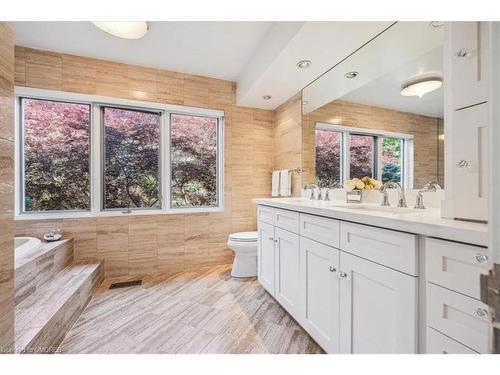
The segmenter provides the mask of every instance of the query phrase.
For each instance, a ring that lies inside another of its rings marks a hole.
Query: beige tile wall
[[[14,231],[13,194],[13,185],[14,179],[13,164],[14,152],[13,137],[14,109],[13,102],[14,66],[14,40],[11,25],[5,22],[0,22],[0,350],[5,351],[12,347],[14,332],[14,261],[13,256],[14,252],[13,235]]]
[[[315,178],[315,125],[317,121],[347,126],[390,131],[410,134],[414,134],[414,187],[419,188],[429,181],[438,179],[438,170],[443,170],[442,159],[438,157],[438,119],[414,114],[354,103],[336,100],[308,114],[303,117],[303,152],[302,160],[305,171],[304,178],[304,183],[314,182]]]
[[[172,272],[204,265],[225,263],[232,260],[232,252],[226,248],[227,235],[232,232],[256,229],[256,210],[251,198],[270,195],[270,176],[273,160],[273,111],[239,107],[235,105],[235,83],[218,79],[69,55],[31,49],[17,46],[15,50],[15,85],[152,101],[225,110],[224,212],[218,213],[179,215],[156,215],[125,217],[25,221],[16,221],[16,234],[41,236],[44,231],[55,226],[60,226],[64,234],[75,239],[75,256],[76,260],[105,259],[106,277],[162,272]]]
[[[274,138],[274,170],[302,168],[301,153],[302,131],[301,127],[302,121],[302,98],[301,93],[298,93],[280,106],[275,111],[275,118],[273,140]],[[292,172],[292,195],[299,196],[302,182],[302,175],[296,172]]]

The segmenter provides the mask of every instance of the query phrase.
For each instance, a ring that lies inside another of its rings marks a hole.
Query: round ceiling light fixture
[[[431,26],[435,28],[438,28],[444,26],[444,21],[431,21],[430,23],[430,27]]]
[[[127,39],[138,39],[143,37],[147,33],[148,29],[148,25],[146,21],[123,22],[121,21],[111,21],[109,22],[92,22],[96,27],[105,32],[109,34],[120,38]]]
[[[312,65],[312,62],[309,60],[301,60],[296,64],[298,68],[302,69],[306,69]]]
[[[305,100],[303,100],[302,102],[302,106],[303,104],[304,106],[309,104],[309,101]]]
[[[411,81],[403,85],[401,89],[401,96],[417,96],[420,98],[426,94],[430,92],[434,91],[442,87],[442,78],[438,77],[430,77],[412,81]]]
[[[265,95],[261,97],[265,100],[269,100],[273,97],[270,95]]]
[[[355,71],[352,71],[347,73],[346,72],[345,77],[349,79],[356,78],[359,74],[359,73]]]

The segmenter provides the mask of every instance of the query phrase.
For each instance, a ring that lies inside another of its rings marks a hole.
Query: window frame
[[[224,166],[223,151],[220,146],[221,138],[223,139],[223,132],[224,126],[223,124],[224,118],[219,116],[203,115],[200,114],[192,116],[216,118],[217,120],[217,147],[216,170],[217,181],[216,186],[216,195],[217,205],[201,207],[172,207],[171,202],[172,195],[171,188],[171,150],[171,116],[174,115],[190,115],[185,113],[174,111],[172,111],[165,115],[165,145],[164,150],[166,154],[163,159],[166,161],[165,168],[166,172],[164,178],[165,180],[164,185],[169,187],[164,200],[167,210],[173,213],[213,212],[218,212],[221,204],[223,205],[223,190],[224,186],[223,179],[218,177],[223,173]]]
[[[16,139],[16,145],[17,151],[15,155],[17,159],[16,164],[15,182],[16,190],[17,199],[15,199],[16,213],[23,215],[35,216],[39,214],[56,214],[62,212],[66,212],[70,214],[79,213],[87,213],[92,211],[93,193],[94,193],[92,184],[93,174],[92,162],[93,140],[92,134],[93,124],[94,123],[92,102],[61,99],[45,98],[28,95],[20,95],[16,97],[16,124],[19,124]],[[25,120],[23,99],[32,100],[48,101],[62,103],[85,105],[89,107],[89,161],[89,173],[90,177],[89,196],[89,209],[52,210],[40,211],[27,211],[25,205],[26,192],[25,175],[26,158],[25,157],[25,128],[24,124]]]
[[[15,91],[15,188],[15,219],[29,220],[110,216],[161,214],[172,214],[218,212],[224,211],[224,111],[220,110],[118,98],[16,86]],[[24,134],[23,111],[21,98],[46,100],[90,105],[91,116],[90,123],[90,185],[91,206],[90,210],[60,210],[27,212],[23,211],[24,205],[21,201],[24,197]],[[160,184],[160,204],[158,208],[104,209],[104,122],[102,116],[103,107],[114,107],[149,112],[157,112],[161,115],[159,164]],[[202,207],[170,207],[170,114],[178,114],[217,118],[217,164],[216,168],[217,186],[217,206]]]
[[[165,116],[164,112],[148,109],[127,106],[123,106],[104,104],[99,104],[100,134],[100,138],[103,142],[100,142],[100,180],[102,181],[102,185],[100,189],[101,198],[100,203],[100,211],[106,212],[111,211],[123,211],[123,213],[130,211],[161,211],[163,207],[163,189],[162,179],[163,163],[162,150],[164,146],[163,138],[164,126],[163,117]],[[158,144],[159,144],[158,157],[158,176],[157,176],[159,184],[158,195],[159,203],[157,207],[133,207],[111,208],[106,208],[106,190],[105,177],[106,169],[105,134],[105,125],[104,112],[106,108],[119,109],[160,115],[160,124]]]
[[[344,184],[346,180],[350,180],[350,139],[351,135],[369,136],[373,136],[373,173],[376,179],[381,179],[381,172],[382,164],[380,161],[382,150],[382,138],[396,138],[403,141],[402,148],[402,162],[401,181],[404,188],[409,189],[413,189],[413,179],[414,159],[413,150],[414,136],[410,134],[401,133],[365,128],[359,128],[321,122],[315,122],[315,129],[330,131],[340,132],[342,136],[341,150],[340,154],[341,158],[341,183]]]

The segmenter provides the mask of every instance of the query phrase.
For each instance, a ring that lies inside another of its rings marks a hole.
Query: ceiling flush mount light
[[[262,98],[265,100],[269,100],[273,97],[270,95],[264,95]]]
[[[304,106],[310,103],[308,102],[310,101],[305,100],[302,102],[302,106],[303,104]]]
[[[430,23],[430,27],[431,26],[435,28],[438,28],[444,26],[444,21],[431,21]]]
[[[359,74],[359,73],[355,71],[352,71],[347,73],[346,72],[345,77],[349,79],[356,78]]]
[[[309,60],[301,60],[296,64],[298,68],[302,69],[306,69],[312,65],[312,62]]]
[[[116,22],[92,22],[96,27],[109,34],[120,38],[129,39],[138,39],[142,37],[147,33],[148,29],[148,25],[146,21],[124,22],[118,21]]]
[[[401,95],[406,96],[417,96],[420,98],[426,94],[442,87],[442,79],[438,77],[432,77],[428,78],[422,79],[404,84],[401,90]]]

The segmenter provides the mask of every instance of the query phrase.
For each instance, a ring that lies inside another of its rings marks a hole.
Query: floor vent
[[[128,281],[122,282],[112,283],[109,288],[109,289],[113,289],[122,288],[133,286],[142,285],[142,280],[131,280],[133,281]]]

